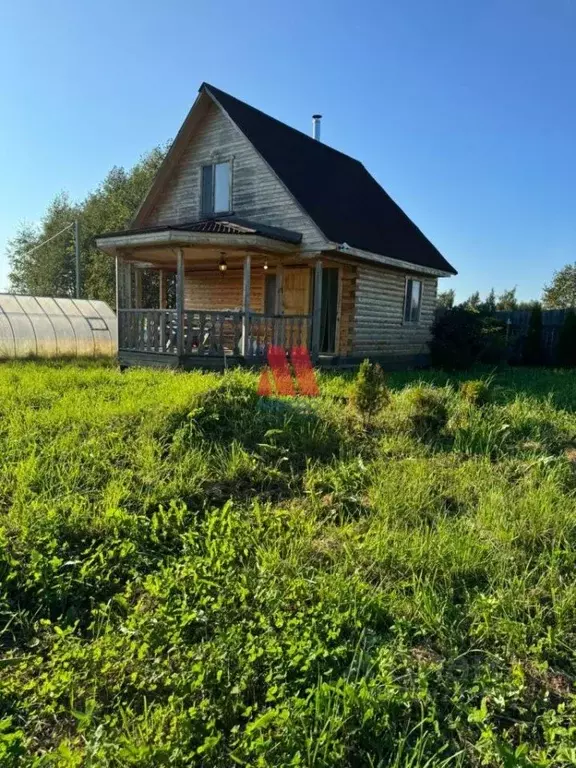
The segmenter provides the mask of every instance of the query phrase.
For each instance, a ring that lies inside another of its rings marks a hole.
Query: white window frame
[[[422,308],[422,302],[424,286],[423,280],[419,278],[405,276],[405,289],[403,311],[403,324],[412,325],[420,323]],[[419,283],[420,287],[417,319],[413,319],[412,317],[406,318],[407,311],[408,291],[409,282]]]
[[[233,207],[232,201],[233,185],[233,158],[215,158],[210,162],[202,164],[200,171],[200,212],[202,216],[218,216],[232,213]],[[215,211],[216,189],[216,165],[228,164],[229,168],[228,209]],[[212,211],[207,211],[203,209],[204,190],[203,189],[203,168],[212,168]]]

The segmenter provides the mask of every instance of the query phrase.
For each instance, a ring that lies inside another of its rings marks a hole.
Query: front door
[[[336,342],[338,307],[339,268],[328,267],[322,270],[321,324],[320,337],[320,354],[336,354]]]
[[[304,267],[285,267],[283,273],[283,311],[285,315],[308,315],[310,311],[310,294],[311,272],[310,268],[306,266]]]

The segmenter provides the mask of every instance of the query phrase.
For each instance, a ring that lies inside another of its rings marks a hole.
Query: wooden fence
[[[511,311],[495,311],[495,316],[506,324],[506,331],[507,345],[513,356],[515,352],[519,354],[530,323],[532,310],[515,310]],[[559,333],[563,325],[568,310],[559,309],[557,310],[543,310],[542,315],[542,353],[545,362],[555,363]]]

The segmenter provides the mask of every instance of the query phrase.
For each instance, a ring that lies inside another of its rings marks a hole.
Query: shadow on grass
[[[550,400],[555,407],[571,411],[576,410],[576,371],[568,369],[541,367],[536,368],[504,366],[504,367],[479,366],[467,372],[448,372],[430,369],[423,371],[399,372],[391,373],[389,377],[389,385],[391,389],[398,390],[416,382],[421,382],[438,386],[459,386],[462,382],[476,379],[491,380],[496,401],[501,404],[510,403],[520,394],[541,401]]]

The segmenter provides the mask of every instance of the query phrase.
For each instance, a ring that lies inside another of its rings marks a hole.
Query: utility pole
[[[74,237],[75,255],[76,277],[76,298],[80,298],[81,273],[80,272],[80,252],[79,229],[79,222],[77,218],[74,222]]]

